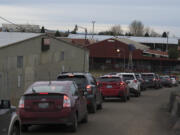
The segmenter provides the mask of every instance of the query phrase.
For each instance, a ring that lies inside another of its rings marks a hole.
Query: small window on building
[[[2,87],[2,74],[0,74],[0,90]]]
[[[22,75],[18,75],[18,82],[17,87],[20,88],[22,84],[21,85]]]
[[[48,38],[42,38],[42,42],[41,49],[43,51],[48,51],[50,48],[50,39]]]
[[[63,61],[64,61],[65,56],[63,55],[65,55],[64,51],[61,51],[60,60]]]
[[[23,56],[17,56],[17,68],[23,68]]]

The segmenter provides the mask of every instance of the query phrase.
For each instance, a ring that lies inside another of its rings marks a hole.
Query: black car
[[[11,106],[10,101],[8,100],[0,100],[0,135],[19,135],[21,134],[20,130],[21,132],[20,125],[20,121],[18,115],[16,113],[16,108]]]
[[[80,73],[76,72],[74,73],[62,73],[58,75],[57,80],[66,80],[75,81],[79,88],[86,92],[87,92],[86,98],[87,100],[87,107],[89,112],[94,113],[96,112],[96,109],[102,109],[102,104],[103,100],[102,99],[102,95],[99,88],[98,89],[97,83],[94,77],[89,73]]]

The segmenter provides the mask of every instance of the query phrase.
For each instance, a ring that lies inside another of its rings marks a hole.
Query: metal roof
[[[8,45],[16,43],[22,41],[32,38],[42,35],[44,34],[40,33],[31,33],[17,32],[0,32],[0,48],[3,47],[8,46]]]
[[[136,49],[145,50],[149,49],[150,48],[144,45],[129,39],[125,38],[116,38],[116,40],[120,41],[126,44],[130,45],[130,44],[135,46]]]
[[[167,39],[168,38],[158,37],[142,37],[126,36],[116,36],[118,38],[124,38],[128,39],[141,43],[148,43],[159,44],[157,43],[162,44],[178,44],[178,38],[174,38],[170,37]],[[104,35],[94,35],[94,38],[93,39],[98,41],[106,40],[107,39],[112,38],[115,36]],[[72,38],[82,38],[80,39],[84,38],[84,35],[82,34],[71,34],[67,37]],[[87,36],[88,39],[92,39],[92,36],[93,35],[87,35]]]

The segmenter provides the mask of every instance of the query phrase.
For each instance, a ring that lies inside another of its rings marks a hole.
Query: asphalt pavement
[[[28,132],[21,135],[73,135],[71,134],[78,135],[174,135],[171,129],[170,119],[170,115],[167,110],[167,104],[169,100],[169,95],[172,90],[179,87],[174,87],[172,88],[153,89],[149,89],[146,91],[142,92],[142,96],[137,98],[138,97],[131,97],[130,101],[125,103],[118,99],[112,99],[106,100],[103,105],[103,110],[97,111],[97,114],[89,114],[89,122],[86,124],[80,124],[77,133],[73,133],[69,132],[68,128],[66,127],[55,125],[57,126],[34,126],[30,127]]]

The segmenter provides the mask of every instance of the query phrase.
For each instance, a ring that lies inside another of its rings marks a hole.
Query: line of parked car
[[[19,102],[18,108],[12,107],[9,100],[1,100],[0,105],[0,122],[5,124],[0,124],[0,135],[20,135],[21,131],[26,132],[31,125],[45,125],[62,124],[68,126],[72,132],[76,132],[78,127],[78,123],[88,123],[88,113],[96,113],[97,109],[103,109],[103,100],[114,97],[122,99],[123,103],[131,99],[131,94],[133,94],[137,97],[141,96],[141,92],[146,89],[150,87],[157,89],[163,86],[168,86],[170,87],[179,85],[178,84],[176,76],[160,76],[154,73],[110,73],[99,77],[95,79],[90,73],[62,73],[58,75],[56,81],[41,81],[33,83],[25,92],[21,98]]]

